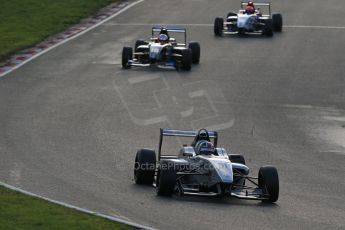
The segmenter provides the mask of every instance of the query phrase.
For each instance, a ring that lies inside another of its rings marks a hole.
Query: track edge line
[[[150,227],[135,223],[135,222],[124,220],[120,218],[103,214],[98,212],[92,211],[91,210],[79,207],[63,202],[52,199],[33,193],[14,186],[8,184],[1,181],[0,182],[0,186],[2,186],[13,191],[15,191],[26,195],[44,200],[49,202],[55,204],[78,211],[100,217],[111,221],[120,223],[128,225],[139,229],[152,230],[157,230],[154,228]]]
[[[73,36],[62,41],[54,45],[53,45],[46,49],[42,51],[22,62],[18,64],[4,73],[0,73],[0,78],[1,78],[21,67],[27,63],[35,59],[59,46],[64,44],[76,38],[103,24],[108,21],[117,16],[136,5],[144,1],[145,0],[138,0],[126,6],[125,7],[114,14],[110,16],[90,27],[78,33]]]

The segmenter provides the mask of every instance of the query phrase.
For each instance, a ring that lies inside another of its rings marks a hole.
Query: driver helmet
[[[165,44],[169,42],[169,39],[167,35],[165,34],[160,34],[158,38],[158,40],[160,43],[161,44]]]
[[[255,12],[255,10],[253,6],[248,6],[250,5],[246,6],[245,11],[245,13],[250,14],[254,14]]]
[[[213,143],[208,141],[202,140],[197,143],[195,148],[196,154],[203,155],[210,155],[215,153],[215,149],[213,144],[211,144]]]

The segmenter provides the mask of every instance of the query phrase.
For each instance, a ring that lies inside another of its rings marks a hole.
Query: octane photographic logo
[[[196,130],[200,128],[204,128],[217,131],[232,127],[234,123],[233,113],[230,112],[229,104],[217,83],[211,80],[193,81],[187,78],[186,74],[173,71],[151,72],[146,74],[142,70],[140,74],[135,70],[131,71],[126,71],[126,77],[121,74],[115,74],[120,77],[114,78],[114,88],[118,94],[124,107],[125,107],[133,123],[142,126],[147,126],[162,123],[162,127],[189,129]]]
[[[231,172],[231,164],[228,162],[218,162],[213,165],[214,164],[206,163],[206,164],[202,161],[199,162],[195,164],[177,164],[171,161],[168,161],[163,164],[160,164],[159,168],[162,170],[166,170],[173,169],[176,171],[190,171],[207,172],[216,170],[221,172],[222,175],[227,175],[230,169]],[[134,165],[134,169],[137,170],[155,170],[157,165],[148,163],[140,164],[137,161]]]

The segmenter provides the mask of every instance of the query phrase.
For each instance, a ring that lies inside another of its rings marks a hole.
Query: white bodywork
[[[219,176],[220,181],[218,182],[228,183],[232,183],[233,181],[233,174],[232,163],[227,159],[222,158],[213,156],[214,157],[198,155],[200,156],[197,156],[205,161],[207,161],[211,164],[209,166],[210,170],[214,170],[216,171],[218,176]],[[217,180],[217,178],[212,178],[212,179],[215,183]]]
[[[149,55],[150,59],[156,60],[157,58],[158,60],[161,53],[162,50],[166,47],[170,45],[171,44],[166,44],[162,45],[159,43],[153,43],[148,47],[150,47],[150,51]]]
[[[259,17],[255,15],[239,14],[237,17],[237,26],[238,28],[242,28],[246,30],[254,30],[255,28],[254,26],[258,18]]]
[[[180,153],[180,157],[184,158],[187,160],[181,159],[175,159],[173,160],[175,163],[180,162],[180,163],[185,162],[185,163],[189,162],[188,159],[195,162],[200,162],[200,166],[202,164],[205,170],[214,170],[219,178],[213,177],[211,181],[216,182],[233,183],[233,168],[241,170],[245,175],[249,175],[249,168],[245,165],[237,163],[233,163],[230,161],[226,151],[224,148],[216,148],[217,154],[219,155],[196,155],[194,148],[191,146],[186,146],[181,149]],[[202,162],[207,162],[207,164],[203,164]]]

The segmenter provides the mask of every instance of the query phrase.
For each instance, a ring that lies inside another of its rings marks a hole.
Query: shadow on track
[[[192,203],[201,204],[216,205],[220,207],[231,207],[235,206],[248,207],[263,207],[266,209],[275,210],[273,209],[279,208],[279,205],[275,203],[270,203],[252,200],[242,200],[230,197],[216,197],[198,196],[194,196],[190,195],[180,196],[174,195],[169,197],[161,196],[156,196],[155,194],[156,192],[154,186],[149,186],[133,184],[131,187],[137,192],[142,194],[143,193],[152,193],[153,197],[152,202],[162,202],[167,203],[165,202],[173,203],[178,202],[182,204],[185,203]]]

